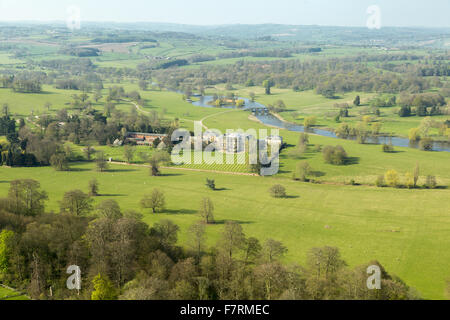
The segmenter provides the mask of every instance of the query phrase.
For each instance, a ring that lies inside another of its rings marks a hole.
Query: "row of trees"
[[[353,91],[366,92],[395,93],[405,92],[418,93],[428,89],[432,86],[429,79],[413,73],[401,74],[376,71],[360,61],[347,61],[343,59],[326,59],[328,60],[309,61],[287,60],[258,62],[252,61],[239,61],[233,65],[209,66],[191,70],[176,68],[160,71],[154,71],[153,75],[159,83],[169,88],[180,89],[188,85],[197,87],[229,83],[245,85],[252,84],[263,84],[267,94],[271,94],[271,88],[275,86],[282,88],[292,88],[297,91],[315,89],[317,93],[332,99],[338,93],[344,93]]]
[[[375,183],[379,187],[387,187],[387,186],[395,188],[406,188],[413,189],[419,187],[420,171],[420,167],[418,163],[414,169],[412,173],[408,172],[402,176],[395,170],[389,170],[383,175],[378,176]],[[438,187],[437,181],[435,176],[431,175],[427,175],[424,182],[423,187],[430,189],[434,189]]]
[[[3,88],[11,88],[14,92],[27,93],[40,93],[42,90],[42,84],[40,78],[35,76],[35,74],[29,73],[23,73],[18,75],[6,75],[1,78],[0,82]]]
[[[410,142],[415,142],[419,141],[419,146],[421,150],[427,151],[431,151],[433,148],[433,140],[431,137],[431,129],[437,129],[439,135],[444,137],[448,137],[450,142],[450,125],[448,121],[437,121],[429,117],[425,117],[417,128],[410,128],[408,135]]]
[[[402,117],[408,117],[414,115],[422,117],[428,116],[441,115],[447,112],[445,96],[444,98],[441,94],[433,93],[425,93],[421,94],[401,94],[398,103],[400,105],[399,116]]]

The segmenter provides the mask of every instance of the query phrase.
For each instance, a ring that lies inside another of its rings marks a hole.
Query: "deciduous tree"
[[[151,194],[149,194],[145,195],[141,201],[141,207],[147,209],[152,209],[153,213],[164,210],[165,206],[165,197],[164,193],[160,190],[158,189],[154,189]]]
[[[214,206],[210,198],[203,198],[201,204],[199,212],[200,216],[205,220],[203,221],[207,224],[211,224],[214,223]]]
[[[92,203],[93,201],[88,195],[84,193],[80,190],[73,190],[65,193],[63,199],[60,204],[61,213],[66,213],[71,214],[77,216],[81,216],[89,214],[93,209]]]

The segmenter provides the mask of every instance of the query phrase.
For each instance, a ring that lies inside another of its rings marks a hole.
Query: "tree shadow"
[[[100,194],[96,197],[124,197],[128,195],[125,194]]]
[[[42,91],[38,93],[34,93],[36,94],[45,95],[51,95],[56,94],[55,92],[47,91]]]
[[[395,151],[384,152],[388,154],[390,154],[403,153],[406,151],[401,151],[393,150]]]
[[[358,157],[348,157],[345,162],[345,165],[352,165],[359,164],[360,158]]]
[[[112,173],[129,172],[134,172],[138,170],[135,169],[109,169],[103,172],[107,172]]]
[[[185,174],[175,173],[162,173],[158,176],[161,177],[173,177],[178,176],[182,176]]]
[[[247,221],[231,220],[216,220],[214,224],[217,225],[224,225],[228,222],[232,222],[236,223],[240,225],[244,225],[253,224],[256,222],[252,221]]]
[[[315,177],[322,177],[326,175],[326,173],[319,171],[311,171],[311,175]]]
[[[183,215],[192,214],[196,214],[197,212],[198,211],[187,209],[179,209],[175,210],[171,209],[167,209],[163,211],[165,212],[163,213],[170,214],[176,214]]]
[[[225,187],[221,188],[217,188],[213,190],[216,191],[228,191],[232,189],[227,188],[223,188]]]
[[[299,196],[291,195],[287,195],[282,198],[283,199],[297,199],[301,197]]]
[[[83,168],[71,168],[67,171],[72,172],[83,172],[92,171],[91,169]]]

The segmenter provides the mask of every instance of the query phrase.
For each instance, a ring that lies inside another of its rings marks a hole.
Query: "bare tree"
[[[221,247],[228,256],[231,259],[235,250],[242,248],[245,242],[245,235],[243,231],[242,226],[237,223],[233,221],[230,221],[225,224],[225,227],[220,241]]]
[[[97,180],[98,179],[94,179],[89,182],[89,194],[91,197],[95,197],[99,195],[99,184]]]
[[[164,210],[165,204],[165,196],[163,192],[158,189],[154,189],[152,193],[144,196],[144,197],[141,201],[141,206],[146,209],[151,208],[153,212],[153,213],[157,213],[159,211]]]
[[[96,162],[97,170],[101,172],[103,172],[107,170],[109,166],[106,159],[105,155],[103,151],[100,151],[96,153]]]
[[[201,206],[199,212],[200,216],[205,220],[203,221],[207,224],[211,224],[214,223],[214,214],[213,216],[214,210],[214,206],[210,198],[203,198],[201,204]]]
[[[414,170],[414,188],[418,187],[417,186],[418,181],[420,176],[420,168],[419,163],[417,163]]]
[[[133,160],[135,153],[135,148],[131,147],[133,146],[126,145],[124,148],[124,156],[126,159],[128,164],[130,164]]]
[[[188,238],[187,242],[189,247],[194,251],[197,262],[198,263],[205,248],[205,228],[204,224],[199,223],[195,223],[189,227]]]
[[[84,154],[86,155],[86,159],[89,161],[91,161],[92,155],[96,152],[94,148],[89,144],[83,149]]]

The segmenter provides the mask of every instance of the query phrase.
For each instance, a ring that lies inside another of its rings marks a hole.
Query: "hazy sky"
[[[243,24],[274,23],[304,25],[313,25],[365,26],[367,19],[366,9],[371,5],[377,5],[381,8],[383,26],[409,26],[450,27],[450,0],[273,0],[118,0],[0,0],[0,21],[23,20],[67,20],[67,8],[72,5],[79,6],[81,14],[81,21],[152,22],[167,22],[202,25],[221,24]]]

